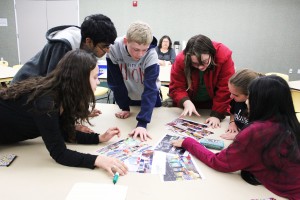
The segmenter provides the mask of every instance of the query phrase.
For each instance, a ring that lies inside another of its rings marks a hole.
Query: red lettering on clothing
[[[121,63],[119,66],[120,70],[124,80],[127,80],[128,79],[127,66],[125,63]]]
[[[137,83],[143,84],[144,74],[140,66],[136,68],[134,65],[131,69],[131,67],[127,67],[129,66],[125,63],[120,63],[119,66],[121,73],[123,77],[123,80],[132,80]]]

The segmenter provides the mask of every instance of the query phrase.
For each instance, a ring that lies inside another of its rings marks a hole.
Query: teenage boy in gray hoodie
[[[136,128],[129,134],[135,138],[139,136],[142,142],[148,139],[146,138],[151,138],[146,129],[147,125],[151,120],[153,108],[161,106],[161,99],[159,94],[160,82],[158,78],[159,72],[158,57],[155,48],[157,44],[157,39],[153,37],[151,29],[148,24],[141,22],[135,22],[130,25],[126,35],[116,39],[115,43],[111,47],[110,51],[107,55],[108,77],[107,76],[108,85],[114,93],[114,97],[121,111],[116,113],[115,116],[122,119],[128,118],[130,115],[130,106],[141,106],[141,109],[136,118],[138,122]]]

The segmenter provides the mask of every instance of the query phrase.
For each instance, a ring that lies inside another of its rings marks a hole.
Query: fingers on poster
[[[172,128],[172,134],[166,134],[158,143],[155,147],[153,147],[137,139],[130,138],[123,139],[115,143],[106,146],[98,150],[97,153],[108,156],[118,158],[126,164],[131,172],[158,174],[160,174],[163,181],[197,180],[205,178],[204,177],[187,151],[182,148],[173,147],[171,141],[185,138],[186,137],[193,137],[198,139],[214,133],[207,130],[206,131],[207,125],[183,119],[176,119],[166,125]],[[179,135],[175,135],[174,133],[180,133]]]
[[[214,133],[206,129],[209,126],[206,124],[200,123],[185,119],[181,118],[178,118],[173,121],[167,124],[169,130],[173,132],[174,133],[182,135],[186,137],[191,137],[197,140]]]
[[[132,137],[128,137],[130,138],[123,139],[117,142],[106,146],[96,151],[99,154],[106,155],[106,156],[118,158],[119,160],[124,161],[129,158],[135,156],[136,154],[140,154],[144,151],[152,147],[145,143],[140,141],[141,140],[133,139]]]
[[[176,154],[186,156],[188,155],[188,153],[185,149],[177,147],[175,147],[170,143],[174,140],[182,139],[185,137],[181,136],[172,135],[170,134],[166,134],[156,146],[154,150],[156,151],[160,151],[171,154]]]

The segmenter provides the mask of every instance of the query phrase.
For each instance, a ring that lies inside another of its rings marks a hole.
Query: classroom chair
[[[162,97],[162,101],[163,101],[169,98],[168,94],[169,92],[169,87],[163,86],[162,85],[160,89]]]
[[[300,113],[300,91],[298,90],[291,89],[291,93],[294,106],[294,108],[296,113]]]
[[[110,90],[106,87],[99,86],[96,88],[96,92],[95,90],[94,94],[96,98],[96,101],[103,99],[107,99],[107,103],[110,103],[110,99],[109,98],[110,94]]]
[[[289,76],[286,74],[275,72],[271,72],[264,74],[267,76],[271,75],[275,75],[279,76],[288,82],[289,80]]]

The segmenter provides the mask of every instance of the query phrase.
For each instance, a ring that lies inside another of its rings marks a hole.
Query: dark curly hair
[[[85,43],[83,42],[87,39],[85,38],[90,38],[95,46],[98,43],[102,43],[113,44],[117,36],[117,33],[114,25],[110,18],[104,15],[100,14],[95,14],[85,17],[85,18],[81,26],[81,37],[82,35],[81,43]]]
[[[169,36],[166,35],[162,36],[162,37],[159,41],[158,47],[159,49],[162,48],[162,43],[165,38],[168,39],[169,43],[169,45],[168,49],[170,50],[172,47],[172,42]]]
[[[90,124],[88,117],[90,113],[89,108],[95,109],[95,98],[90,82],[90,73],[96,66],[97,60],[93,53],[89,53],[84,50],[76,49],[78,50],[69,51],[60,61],[55,69],[45,77],[32,77],[20,82],[18,82],[0,92],[0,98],[5,100],[12,99],[17,99],[28,95],[27,104],[36,104],[41,97],[51,97],[51,101],[48,107],[44,110],[33,110],[36,112],[42,112],[49,113],[55,111],[59,111],[62,107],[63,111],[61,117],[62,121],[61,122],[62,129],[68,134],[69,141],[75,141],[75,123],[79,123],[86,122]]]

